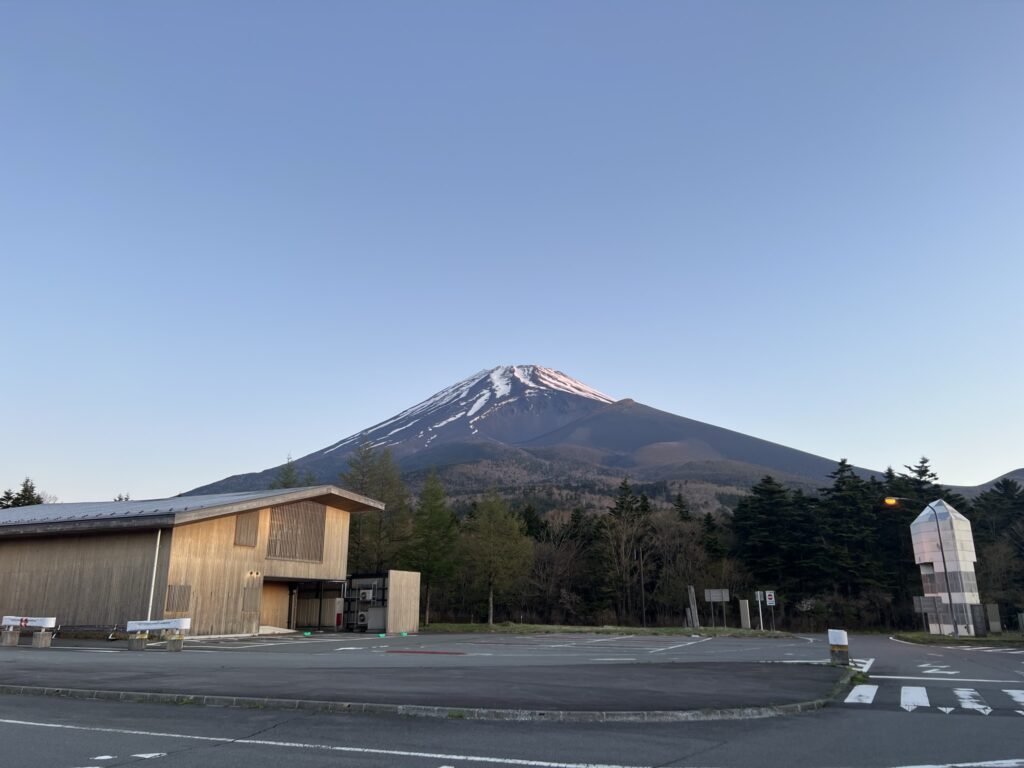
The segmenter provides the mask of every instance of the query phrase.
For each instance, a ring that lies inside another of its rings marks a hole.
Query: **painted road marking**
[[[906,676],[878,675],[872,675],[873,679],[909,680],[935,682],[935,678]],[[958,678],[958,680],[953,682],[996,683],[1016,683],[1020,681],[1016,680],[977,679],[970,679]]]
[[[1022,768],[1024,765],[1024,759],[1008,759],[1003,760],[963,763],[949,763],[937,764],[897,766],[893,768]]]
[[[703,638],[703,639],[686,642],[671,646],[659,648],[654,650],[651,650],[650,653],[655,653],[672,650],[705,642],[712,639],[712,637]]]
[[[315,751],[407,757],[504,765],[527,766],[531,768],[643,768],[630,765],[586,763],[570,763],[473,755],[462,755],[322,744],[210,736],[99,727],[6,719],[0,719],[0,724],[136,736],[176,739],[214,743],[229,743],[268,747],[311,750]]]
[[[628,639],[634,637],[634,635],[627,635],[625,636],[615,636],[607,638],[603,638],[592,640],[585,641],[585,643],[593,643],[606,642],[616,640]]]
[[[90,758],[90,760],[98,760],[102,761],[116,759],[117,756],[111,755],[101,755]]]
[[[921,707],[928,708],[930,704],[926,689],[922,687],[908,686],[903,686],[901,689],[901,698],[900,707],[909,712],[914,711],[916,708]]]
[[[870,704],[872,703],[878,690],[878,685],[856,685],[845,700],[845,703]]]
[[[1003,693],[1007,694],[1014,702],[1015,704],[1024,705],[1024,690],[1020,690],[1004,689]]]
[[[155,758],[162,757],[167,755],[167,753],[160,752],[158,753],[141,753],[130,755],[133,757],[144,759],[150,759]]]
[[[869,659],[851,659],[850,665],[861,672],[867,673],[875,661],[874,657]]]
[[[975,689],[965,688],[956,688],[953,691],[959,702],[960,708],[977,711],[984,715],[988,715],[992,710],[985,702],[980,695]]]
[[[406,654],[429,655],[467,655],[467,653],[463,651],[452,651],[430,650],[390,650],[385,653],[392,654]]]
[[[636,658],[629,658],[618,657],[614,658],[594,658],[590,661],[601,662],[619,662],[636,661]]]

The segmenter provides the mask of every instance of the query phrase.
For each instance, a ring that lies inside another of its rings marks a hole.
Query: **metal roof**
[[[347,509],[384,509],[382,503],[330,485],[299,488],[176,497],[164,499],[42,504],[0,510],[0,528],[50,526],[65,528],[78,523],[132,521],[135,525],[146,524],[145,518],[164,518],[164,524],[187,522],[218,514],[227,514],[267,506],[266,502],[281,504],[312,498],[329,502]]]
[[[961,521],[968,521],[963,515],[951,505],[944,500],[938,499],[928,504],[911,524],[912,525],[927,523],[933,524],[936,517],[942,524],[951,519]]]

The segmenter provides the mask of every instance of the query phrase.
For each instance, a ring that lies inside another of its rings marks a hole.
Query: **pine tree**
[[[425,595],[424,625],[430,624],[432,594],[436,587],[450,578],[455,570],[458,529],[458,520],[448,506],[444,488],[436,473],[431,471],[418,498],[418,502],[412,518],[411,535],[405,550],[404,561],[409,567],[420,572]]]
[[[278,468],[273,481],[269,484],[268,489],[285,489],[311,486],[316,485],[316,480],[314,475],[308,471],[300,474],[290,454],[289,454],[284,465]]]
[[[486,591],[488,599],[488,624],[493,626],[495,597],[502,597],[528,576],[533,557],[533,542],[525,533],[521,520],[508,510],[507,503],[491,489],[476,507],[475,514],[465,522],[461,541],[464,561],[470,576]]]
[[[792,499],[788,491],[771,476],[765,476],[759,483],[752,487],[750,496],[745,497],[737,504],[733,517],[733,529],[737,537],[737,550],[742,561],[760,583],[773,583],[778,585],[778,589],[783,590],[785,557],[783,551],[789,536],[787,529],[793,515]]]
[[[28,506],[47,503],[47,499],[36,488],[35,484],[30,478],[26,477],[23,481],[19,490],[15,492],[10,489],[5,490],[0,497],[0,508],[8,508]],[[49,501],[53,501],[53,497],[50,497]]]
[[[823,526],[823,534],[827,542],[833,593],[843,592],[848,599],[858,595],[865,583],[870,581],[872,555],[875,550],[875,532],[872,526],[871,510],[878,498],[869,498],[870,488],[855,472],[846,459],[841,459],[836,468],[829,476],[833,481],[830,487],[820,489],[819,505]]]
[[[382,513],[375,510],[353,513],[350,526],[350,569],[353,573],[364,572],[381,573],[396,562],[402,548],[408,540],[410,520],[408,492],[389,449],[375,450],[367,443],[362,443],[349,458],[349,469],[340,476],[341,485],[347,489],[385,503],[385,509]]]
[[[683,497],[681,493],[678,493],[673,503],[673,507],[679,519],[684,522],[692,520],[692,514],[689,506]]]
[[[714,561],[720,560],[725,554],[725,549],[720,540],[717,522],[711,512],[707,512],[702,519],[701,525],[702,545],[708,559]]]
[[[540,515],[532,504],[527,504],[519,513],[524,525],[527,535],[536,541],[544,540],[550,531],[550,527],[547,521]]]

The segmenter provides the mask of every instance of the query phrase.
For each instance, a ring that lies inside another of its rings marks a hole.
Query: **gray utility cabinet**
[[[416,572],[391,570],[384,574],[354,574],[347,581],[344,597],[338,601],[339,627],[345,631],[394,634],[402,632],[418,632],[419,622],[420,573]]]

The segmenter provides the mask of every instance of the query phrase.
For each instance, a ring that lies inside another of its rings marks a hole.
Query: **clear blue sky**
[[[1017,2],[371,2],[0,2],[0,241],[3,323],[0,333],[0,489],[29,476],[64,501],[164,496],[313,451],[395,413],[478,369],[506,363],[550,365],[612,395],[879,470],[929,455],[944,482],[972,485],[1024,465],[1024,308],[1024,4]]]

